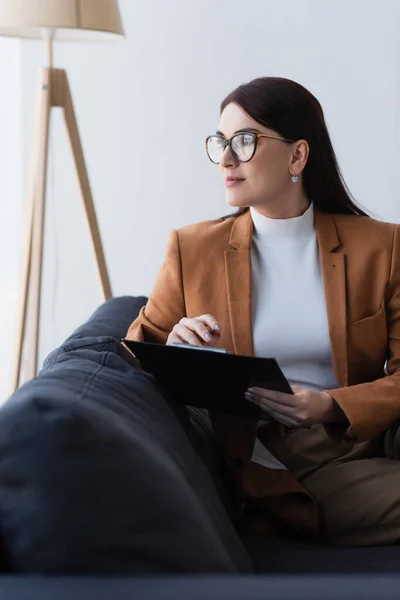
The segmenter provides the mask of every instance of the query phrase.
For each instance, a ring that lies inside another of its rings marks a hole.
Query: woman
[[[281,78],[259,78],[234,90],[222,103],[218,131],[207,138],[207,155],[219,168],[224,181],[228,205],[240,209],[232,216],[189,226],[170,234],[167,255],[148,303],[128,331],[128,338],[170,344],[178,342],[204,346],[219,346],[239,354],[276,357],[293,390],[294,396],[258,388],[248,390],[245,397],[266,409],[272,418],[269,423],[210,413],[211,422],[243,498],[294,532],[342,545],[374,545],[400,542],[400,468],[396,460],[396,423],[400,416],[400,246],[398,226],[372,220],[353,202],[341,176],[319,101],[300,85]]]

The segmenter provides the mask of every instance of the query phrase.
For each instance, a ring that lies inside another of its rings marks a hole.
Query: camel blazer
[[[337,439],[358,442],[370,439],[387,429],[400,418],[400,231],[398,226],[359,216],[323,213],[315,210],[315,222],[324,286],[334,371],[341,387],[328,391],[346,415],[348,423],[327,425],[326,431]],[[166,257],[149,300],[129,329],[127,337],[136,340],[164,343],[175,324],[183,317],[194,317],[207,313],[212,315],[221,323],[222,331],[218,345],[233,353],[253,355],[251,280],[251,253],[253,226],[250,210],[240,216],[204,222],[185,227],[170,234]],[[303,503],[293,502],[293,497],[309,496],[302,486],[287,474],[267,472],[272,470],[250,463],[256,435],[256,422],[252,419],[213,414],[210,410],[211,421],[228,459],[248,493],[259,498],[273,497],[275,514],[282,508],[282,496],[292,495],[287,512],[296,513],[294,506]],[[299,520],[312,521],[318,518],[310,513],[297,516]]]

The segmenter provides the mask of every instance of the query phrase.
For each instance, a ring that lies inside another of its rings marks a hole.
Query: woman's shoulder
[[[343,242],[347,237],[349,241],[354,240],[365,242],[368,245],[372,245],[391,246],[393,243],[393,238],[397,225],[392,223],[386,222],[373,217],[353,215],[334,214],[334,218],[338,231],[339,237]]]
[[[236,217],[229,216],[216,219],[198,222],[187,225],[177,230],[177,233],[180,241],[191,242],[196,243],[199,239],[206,243],[207,243],[215,239],[216,241],[223,242],[229,241],[233,223]]]

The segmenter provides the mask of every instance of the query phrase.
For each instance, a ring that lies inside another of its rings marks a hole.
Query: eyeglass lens
[[[238,133],[231,137],[231,149],[236,158],[241,162],[246,162],[251,159],[255,151],[256,137],[249,133]],[[220,162],[226,146],[226,139],[216,135],[210,137],[207,142],[207,153],[212,162],[217,164]]]

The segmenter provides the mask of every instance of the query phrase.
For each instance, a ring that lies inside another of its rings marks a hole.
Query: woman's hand
[[[171,345],[174,343],[181,343],[199,346],[215,346],[220,337],[221,327],[217,320],[210,315],[203,315],[195,318],[182,318],[180,322],[176,324],[167,339],[167,345]]]
[[[268,390],[261,388],[251,388],[245,393],[245,397],[265,410],[277,421],[289,427],[309,427],[316,424],[332,422],[335,418],[335,403],[332,397],[326,392],[318,392],[310,389],[294,386],[292,388],[294,395]]]

